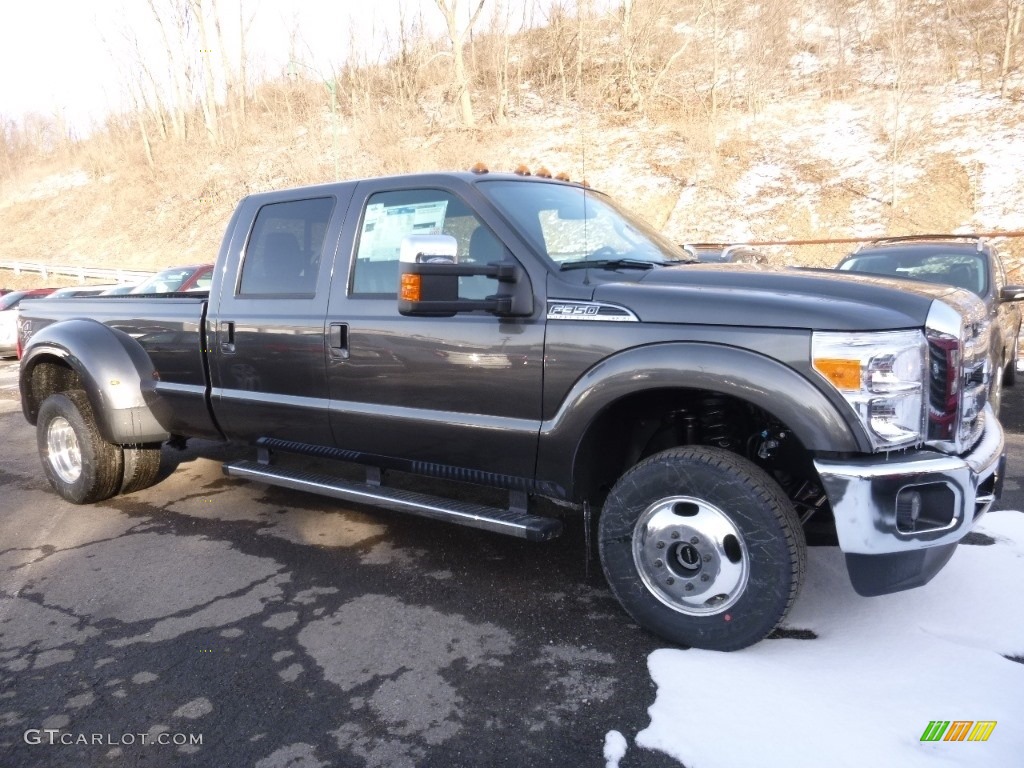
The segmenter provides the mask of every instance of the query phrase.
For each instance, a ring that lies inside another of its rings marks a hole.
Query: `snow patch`
[[[625,738],[618,730],[611,730],[606,734],[604,744],[603,755],[606,761],[606,768],[619,768],[619,763],[625,755],[627,750],[627,743]]]
[[[649,727],[637,735],[636,744],[667,753],[689,767],[758,768],[767,764],[799,768],[818,768],[822,765],[1001,766],[1019,765],[1024,749],[1024,666],[1003,656],[1024,656],[1024,611],[1020,611],[1020,584],[1024,582],[1024,513],[1007,511],[988,514],[975,529],[996,539],[992,546],[961,546],[945,569],[925,587],[882,597],[860,598],[850,586],[842,554],[835,548],[811,548],[807,581],[785,628],[813,630],[817,640],[771,639],[738,653],[661,649],[649,656],[649,668],[658,688]],[[930,720],[996,720],[998,724],[988,742],[921,742]]]

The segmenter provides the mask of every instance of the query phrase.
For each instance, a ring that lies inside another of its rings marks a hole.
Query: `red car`
[[[168,268],[152,276],[131,290],[131,294],[177,293],[208,290],[212,281],[213,265],[208,264]]]

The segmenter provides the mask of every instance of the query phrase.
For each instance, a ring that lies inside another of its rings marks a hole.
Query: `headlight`
[[[858,333],[825,332],[812,334],[812,365],[851,405],[866,429],[875,450],[899,448],[924,441],[927,416],[925,378],[928,345],[920,331],[898,331],[894,332]]]

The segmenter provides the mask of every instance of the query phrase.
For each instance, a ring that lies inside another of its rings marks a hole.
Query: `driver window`
[[[421,189],[376,193],[369,198],[364,210],[352,275],[351,292],[352,297],[393,298],[397,295],[400,242],[406,235],[443,234],[455,237],[458,247],[456,259],[460,263],[487,263],[511,259],[505,246],[460,198],[440,190]],[[497,283],[483,276],[460,277],[460,299],[481,299],[495,292]]]

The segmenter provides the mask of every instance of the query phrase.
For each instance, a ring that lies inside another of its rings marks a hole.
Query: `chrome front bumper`
[[[990,406],[986,406],[984,432],[975,447],[964,456],[949,456],[933,450],[916,450],[891,457],[881,454],[845,461],[814,460],[833,511],[840,548],[848,555],[889,555],[955,544],[971,530],[974,521],[990,508],[1000,493],[1005,460],[1003,431]],[[944,486],[949,489],[940,495],[950,501],[951,510],[941,510],[936,516],[948,521],[941,526],[923,530],[906,531],[897,525],[897,497],[901,491],[919,486],[931,488]]]

